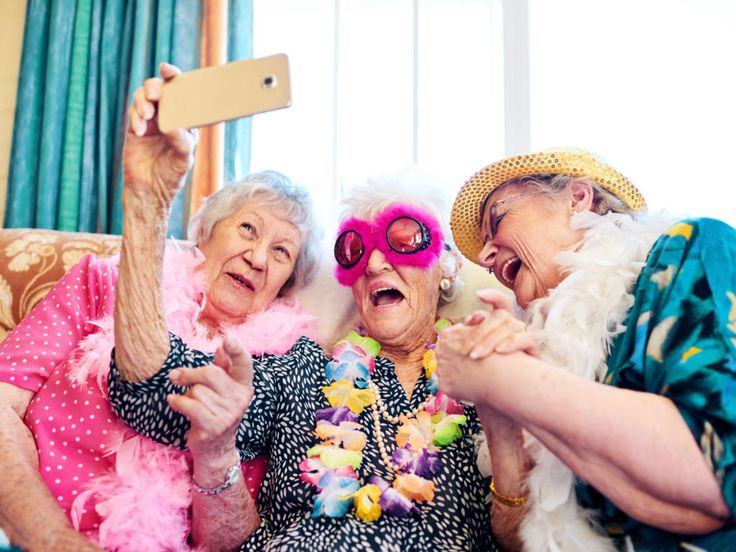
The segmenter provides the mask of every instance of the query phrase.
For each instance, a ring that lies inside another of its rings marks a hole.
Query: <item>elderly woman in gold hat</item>
[[[491,292],[484,296],[495,308],[442,331],[437,351],[440,390],[458,399],[474,402],[489,437],[494,476],[492,485],[494,533],[510,548],[575,551],[624,550],[733,550],[736,542],[736,272],[736,232],[724,223],[708,219],[691,219],[674,223],[645,213],[645,200],[628,179],[592,155],[581,151],[556,151],[517,156],[492,164],[475,174],[460,191],[453,208],[452,227],[456,244],[467,258],[489,269],[503,285],[513,290],[518,308]],[[529,331],[518,330],[503,321],[519,314]]]

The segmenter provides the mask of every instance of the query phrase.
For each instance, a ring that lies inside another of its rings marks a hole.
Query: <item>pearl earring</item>
[[[452,280],[448,278],[442,278],[440,282],[440,289],[444,291],[448,291],[450,288],[452,284]]]

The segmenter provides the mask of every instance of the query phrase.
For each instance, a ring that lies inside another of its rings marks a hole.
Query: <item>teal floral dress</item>
[[[625,321],[626,331],[616,337],[608,360],[607,385],[659,394],[671,399],[687,424],[720,485],[724,498],[732,513],[736,517],[736,231],[722,222],[710,219],[692,219],[673,225],[655,244],[634,290],[635,302]],[[577,492],[580,503],[599,512],[602,522],[613,538],[628,536],[637,551],[703,550],[712,551],[736,550],[736,525],[732,522],[713,534],[692,536],[673,534],[643,524],[629,517],[587,484],[579,482]]]

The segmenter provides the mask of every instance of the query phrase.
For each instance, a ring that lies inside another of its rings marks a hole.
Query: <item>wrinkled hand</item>
[[[171,372],[170,379],[175,384],[190,387],[184,395],[170,395],[166,398],[171,408],[190,419],[191,427],[187,439],[188,446],[195,460],[220,458],[234,450],[237,430],[243,416],[249,405],[253,395],[253,381],[252,360],[249,353],[234,339],[226,337],[216,352],[214,364],[198,368],[179,368]]]
[[[123,153],[123,167],[125,188],[143,194],[152,194],[168,206],[185,182],[185,176],[193,164],[194,150],[197,140],[196,131],[182,130],[175,130],[166,134],[160,133],[157,122],[157,110],[164,83],[182,72],[176,66],[161,62],[159,69],[162,78],[149,78],[135,91],[132,104],[128,111],[128,126]]]
[[[534,356],[538,356],[537,340],[535,336],[527,331],[526,324],[516,318],[513,314],[513,305],[509,296],[497,290],[487,289],[478,292],[479,298],[485,303],[493,307],[493,311],[478,310],[467,317],[458,327],[458,337],[463,339],[461,350],[472,359],[479,359],[484,358],[493,353],[509,354],[514,352],[521,351]],[[473,329],[461,331],[463,327]]]
[[[439,389],[447,395],[459,400],[473,403],[485,402],[485,383],[492,360],[500,355],[493,354],[488,357],[477,360],[471,359],[464,350],[466,336],[473,328],[460,324],[446,328],[440,332],[435,352],[438,364],[436,372],[438,379]]]
[[[512,361],[509,355],[520,352],[536,355],[537,349],[535,337],[526,331],[526,325],[512,315],[513,304],[508,295],[495,290],[481,290],[478,295],[484,303],[494,307],[492,311],[479,310],[467,317],[463,323],[454,325],[442,330],[436,352],[438,363],[437,372],[440,390],[456,399],[474,402],[485,402],[486,381],[492,369],[506,365]]]

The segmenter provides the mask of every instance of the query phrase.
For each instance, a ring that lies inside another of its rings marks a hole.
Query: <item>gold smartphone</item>
[[[262,58],[243,60],[183,73],[164,83],[162,94],[158,108],[158,127],[163,132],[204,126],[290,106],[291,102],[288,58],[283,53]]]

